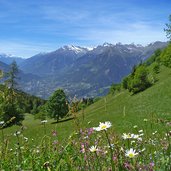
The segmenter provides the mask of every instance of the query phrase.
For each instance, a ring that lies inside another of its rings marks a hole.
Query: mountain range
[[[7,66],[12,60],[16,60],[17,63],[20,69],[20,78],[21,76],[20,83],[22,90],[34,95],[46,98],[58,88],[63,88],[68,95],[72,96],[77,95],[78,97],[93,96],[102,95],[107,93],[109,86],[113,83],[118,83],[127,75],[131,72],[133,66],[145,60],[153,54],[155,50],[163,48],[167,46],[168,42],[161,42],[157,41],[146,46],[131,44],[124,44],[118,43],[114,45],[113,44],[105,43],[93,48],[89,48],[71,45],[62,47],[53,52],[45,53],[41,53],[27,59],[12,57],[5,55],[0,55],[0,68],[8,68]]]
[[[1,53],[0,54],[0,61],[9,65],[10,64],[15,60],[16,61],[18,65],[22,63],[25,59],[21,58],[22,57],[17,57],[9,54]]]

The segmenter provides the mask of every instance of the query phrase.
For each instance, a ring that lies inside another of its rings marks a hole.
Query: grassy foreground
[[[85,109],[84,114],[81,110],[79,118],[55,124],[54,120],[50,120],[46,123],[41,124],[40,120],[34,120],[34,116],[27,114],[22,128],[17,126],[10,127],[1,131],[0,158],[0,169],[9,170],[142,170],[169,170],[171,161],[170,157],[171,153],[170,138],[171,122],[171,70],[167,68],[163,68],[158,76],[158,82],[154,85],[145,91],[132,96],[127,91],[123,91],[115,95],[109,95]],[[93,129],[100,122],[104,122],[109,121],[113,124],[108,128],[97,131]]]
[[[171,122],[160,120],[154,117],[152,121],[147,119],[142,120],[144,126],[143,129],[137,125],[135,125],[125,133],[121,134],[117,134],[113,131],[111,122],[100,122],[99,126],[97,127],[82,129],[73,132],[68,138],[66,144],[58,140],[57,132],[54,130],[51,135],[47,135],[46,125],[46,121],[42,122],[43,126],[44,135],[38,145],[33,145],[32,140],[25,136],[23,131],[17,131],[12,135],[16,142],[12,148],[8,148],[9,140],[5,136],[2,129],[2,142],[0,148],[0,168],[6,171],[17,170],[57,170],[61,171],[66,170],[73,171],[78,170],[82,171],[87,170],[95,170],[99,171],[108,170],[116,171],[127,170],[161,170],[166,171],[171,169],[171,130],[170,132]],[[163,131],[158,129],[162,124]],[[152,133],[149,133],[149,128],[151,129]]]

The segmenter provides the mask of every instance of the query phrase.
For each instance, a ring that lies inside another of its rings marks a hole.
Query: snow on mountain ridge
[[[89,50],[86,48],[81,47],[72,45],[66,45],[61,48],[64,50],[74,51],[76,54],[80,53],[84,53]]]
[[[106,47],[113,46],[113,44],[105,42],[105,44],[104,42],[102,46]]]
[[[21,58],[23,57],[19,57],[11,54],[1,53],[0,52],[0,57],[7,58],[11,57],[14,58]]]
[[[89,50],[87,51],[91,51],[95,48],[97,47],[86,47],[85,48]]]
[[[14,57],[14,55],[2,53],[0,53],[0,57],[5,57],[6,58],[10,57]]]

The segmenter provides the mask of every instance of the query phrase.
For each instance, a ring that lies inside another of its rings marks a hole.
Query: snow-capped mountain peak
[[[62,47],[58,50],[61,50],[66,51],[64,50],[68,51],[72,51],[76,53],[77,54],[84,54],[95,49],[96,47],[81,46],[70,45],[66,45]]]
[[[87,47],[85,48],[89,51],[91,51],[95,48],[97,47]]]
[[[105,42],[104,44],[103,42],[103,47],[106,47],[113,46],[113,44]]]
[[[89,49],[78,46],[70,45],[66,45],[61,48],[64,50],[74,51],[76,54],[83,53],[87,52],[88,50]]]
[[[10,54],[0,53],[0,57],[9,58],[7,57],[12,57],[14,56]]]
[[[0,53],[0,61],[6,63],[6,64],[10,64],[15,60],[17,63],[18,64],[24,61],[24,59],[20,57],[18,57],[14,55],[4,53]]]
[[[1,57],[6,58],[10,58],[8,57],[15,58],[21,58],[21,57],[14,55],[6,53],[0,53],[0,57],[3,58]]]

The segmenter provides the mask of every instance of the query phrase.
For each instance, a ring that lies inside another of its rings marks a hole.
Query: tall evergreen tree
[[[0,80],[3,76],[3,72],[4,71],[0,70]]]
[[[6,82],[9,88],[10,87],[11,89],[15,89],[17,85],[17,81],[18,77],[17,76],[19,71],[16,61],[13,61],[10,66],[10,70],[7,74],[8,80],[7,78]]]
[[[17,94],[14,90],[15,88],[16,90],[17,82],[18,67],[15,61],[14,60],[10,66],[10,70],[7,74],[6,86],[4,88],[3,96],[1,104],[0,103],[1,113],[0,118],[7,123],[8,123],[7,126],[15,124],[21,124],[21,122],[24,118],[24,114],[23,116],[22,111],[19,107],[19,100],[21,99],[18,99]],[[10,120],[12,119],[10,118],[16,118],[14,119]]]
[[[2,113],[1,106],[1,105],[3,101],[3,96],[4,92],[0,90],[0,115]],[[4,71],[0,70],[0,80],[3,76],[3,72]]]

